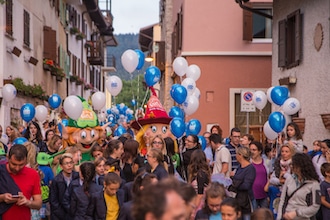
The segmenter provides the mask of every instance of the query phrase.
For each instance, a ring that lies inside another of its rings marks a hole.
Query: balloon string
[[[143,107],[145,103],[147,96],[147,95],[149,91],[149,87],[148,86],[146,91],[145,96],[142,103],[141,102],[141,107]]]

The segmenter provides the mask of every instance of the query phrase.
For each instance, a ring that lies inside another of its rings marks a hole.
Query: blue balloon
[[[202,150],[204,151],[206,147],[206,138],[205,140],[204,136],[199,135],[198,137],[200,145],[202,146]]]
[[[145,55],[141,50],[137,49],[135,49],[136,54],[137,52],[138,59],[139,63],[138,61],[138,67],[137,65],[136,70],[140,70],[143,66],[145,61]]]
[[[187,126],[186,134],[188,135],[187,133],[189,133],[189,135],[199,135],[197,134],[200,132],[201,128],[201,124],[199,120],[195,119],[191,119],[188,123]]]
[[[106,111],[108,115],[111,114],[111,109],[110,108],[106,110]]]
[[[128,132],[127,131],[122,125],[119,125],[114,132],[114,136],[117,136],[118,137]]]
[[[144,76],[146,84],[149,86],[153,86],[154,85],[158,82],[159,82],[161,75],[159,68],[155,66],[151,66],[146,69],[146,71],[145,76]]]
[[[131,101],[131,105],[134,106],[136,106],[137,103],[135,99],[132,99]]]
[[[18,144],[23,144],[28,141],[25,137],[17,137],[15,140],[14,138],[13,145]]]
[[[108,118],[108,122],[110,122],[112,123],[108,126],[113,127],[116,123],[116,118],[113,114],[109,114]]]
[[[62,123],[65,127],[68,126],[68,119],[62,119]]]
[[[20,114],[23,120],[27,122],[29,122],[34,118],[35,114],[35,108],[31,103],[27,103],[23,105],[20,110]]]
[[[276,86],[272,89],[271,94],[271,98],[274,103],[280,106],[287,100],[289,96],[289,92],[288,88],[281,86]]]
[[[53,94],[49,97],[48,101],[49,105],[54,109],[58,108],[61,104],[61,99],[59,95],[57,94]]]
[[[180,118],[176,117],[172,119],[170,123],[170,129],[173,135],[177,138],[179,138],[184,134],[185,130],[185,122],[181,119],[183,118]]]
[[[177,106],[173,106],[173,108],[172,106],[169,112],[169,116],[173,118],[176,117],[182,118],[184,121],[185,114],[184,116],[184,112],[181,108]]]
[[[187,96],[187,90],[184,86],[176,84],[174,84],[171,89],[170,94],[174,101],[178,103],[179,104],[181,104],[186,100]]]
[[[268,119],[270,127],[276,132],[279,133],[284,129],[286,123],[285,116],[280,112],[274,111],[276,112],[274,112],[270,114]]]

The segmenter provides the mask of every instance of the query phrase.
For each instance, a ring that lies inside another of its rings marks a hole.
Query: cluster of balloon
[[[296,114],[300,109],[300,101],[295,98],[289,98],[290,94],[288,88],[283,86],[275,86],[268,89],[266,94],[262,91],[256,91],[253,96],[253,101],[256,107],[261,110],[266,106],[267,100],[271,103],[280,106],[280,110],[272,112],[268,117],[268,121],[264,124],[263,129],[264,133],[268,139],[273,140],[277,138],[279,133],[283,130],[286,124],[286,116]]]
[[[140,70],[144,65],[145,60],[145,56],[143,52],[142,51],[138,49],[132,50],[133,49],[128,49],[122,54],[121,58],[121,62],[125,70],[131,74],[136,70]]]
[[[170,94],[174,101],[178,103],[178,104],[182,104],[185,114],[189,115],[193,114],[197,110],[199,106],[200,90],[196,86],[196,81],[200,78],[201,72],[200,68],[194,64],[188,66],[188,63],[185,58],[181,57],[177,57],[173,62],[173,68],[176,74],[182,78],[182,76],[186,75],[186,78],[179,84],[174,84],[171,89]]]
[[[107,122],[110,122],[110,125],[108,126],[112,127],[116,125],[118,125],[114,133],[115,136],[120,136],[121,134],[126,133],[126,129],[122,126],[124,122],[125,123],[130,123],[131,119],[132,121],[134,117],[133,115],[134,111],[132,110],[123,103],[121,103],[113,106],[106,111],[107,115],[106,114]],[[120,135],[116,135],[116,134],[120,134]]]
[[[9,102],[15,99],[16,95],[17,95],[17,91],[15,86],[11,84],[5,84],[3,87],[2,91],[3,99],[8,102]]]
[[[121,92],[122,88],[122,80],[117,76],[111,76],[107,78],[105,85],[107,89],[111,94],[112,96],[116,96]]]

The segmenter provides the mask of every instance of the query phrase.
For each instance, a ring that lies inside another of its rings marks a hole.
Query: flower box
[[[43,63],[43,69],[47,71],[50,71],[51,70],[51,66],[47,64]]]
[[[58,75],[56,75],[56,80],[62,82],[63,78],[62,76]]]
[[[324,125],[326,129],[330,130],[330,114],[329,113],[327,114],[320,114]]]

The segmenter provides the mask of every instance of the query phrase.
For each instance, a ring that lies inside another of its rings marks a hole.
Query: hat
[[[39,152],[37,155],[37,163],[40,165],[49,165],[49,161],[50,155],[46,154],[48,153],[43,152]]]
[[[169,117],[167,113],[155,93],[150,98],[147,104],[146,112],[144,118],[139,118],[134,121],[131,123],[131,127],[137,130],[139,130],[143,125],[156,123],[165,124],[169,124],[172,119],[173,118]]]
[[[4,149],[0,148],[0,156],[2,156],[6,155],[6,153]]]

